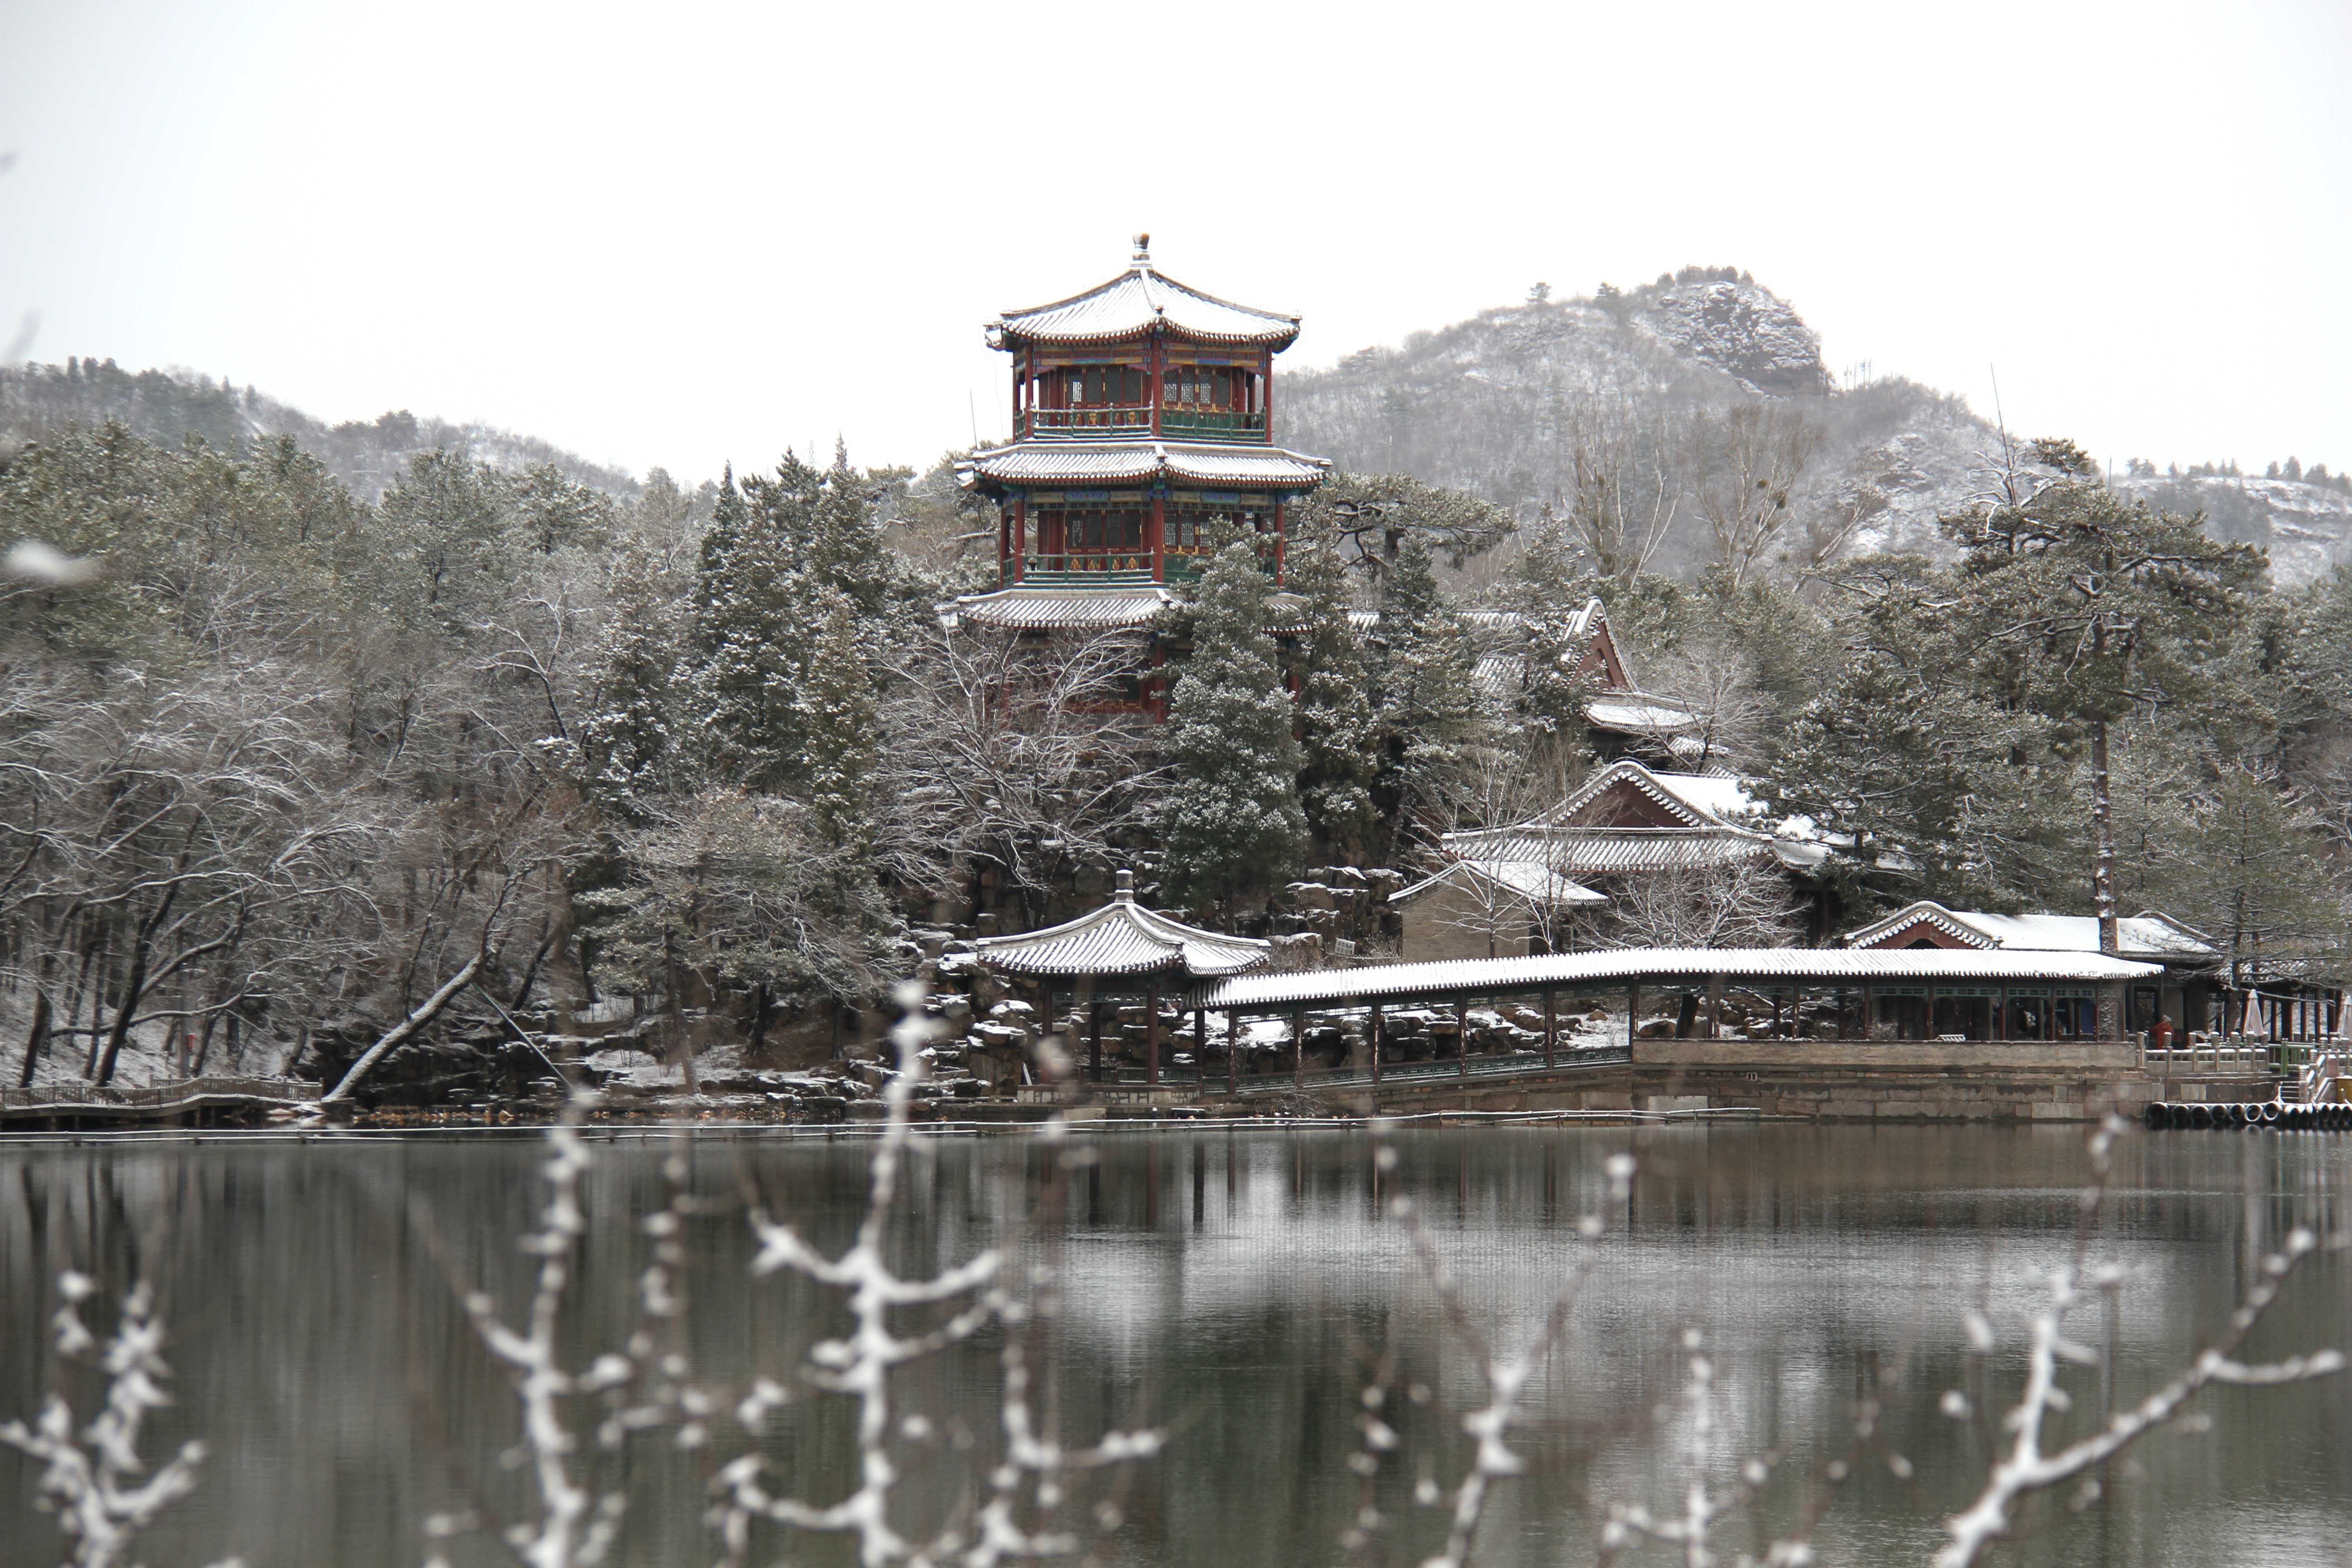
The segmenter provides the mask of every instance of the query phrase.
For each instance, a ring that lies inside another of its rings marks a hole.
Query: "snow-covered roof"
[[[1788,843],[1760,833],[1718,827],[1566,827],[1522,825],[1512,827],[1448,833],[1442,841],[1448,853],[1490,861],[1512,861],[1547,866],[1562,874],[1580,877],[1705,868],[1771,856],[1792,867],[1811,867],[1827,857],[1825,847]]]
[[[1148,625],[1181,600],[1177,593],[1160,584],[1092,587],[1021,586],[961,597],[938,610],[942,626],[950,631],[962,626],[1020,630],[1069,629],[1107,630]]]
[[[1480,894],[1499,893],[1507,897],[1546,906],[1605,903],[1608,896],[1579,884],[1538,860],[1468,858],[1455,861],[1440,871],[1389,896],[1391,904],[1406,904],[1442,884],[1455,886],[1484,884]]]
[[[1279,352],[1295,341],[1300,327],[1298,316],[1244,306],[1202,292],[1165,276],[1153,266],[1148,251],[1148,236],[1139,236],[1129,269],[1110,280],[1067,299],[1032,308],[1007,311],[986,328],[990,347],[1008,350],[1022,342],[1077,343],[1106,342],[1137,336],[1155,329],[1205,342],[1267,347]]]
[[[1712,975],[1729,979],[1853,984],[1952,982],[2038,981],[2091,983],[2144,978],[2161,973],[2159,966],[2090,952],[1958,949],[1883,950],[1778,948],[1628,948],[1528,957],[1425,962],[1238,978],[1204,987],[1193,996],[1194,1005],[1210,1008],[1303,1005],[1414,995],[1437,997],[1530,987],[1616,981],[1671,980]]]
[[[982,484],[1096,484],[1147,482],[1162,479],[1279,489],[1303,489],[1319,483],[1330,466],[1327,460],[1269,447],[1150,441],[1088,442],[1021,442],[979,452],[958,465],[959,479],[967,489]]]
[[[1531,861],[1572,877],[1716,867],[1769,855],[1791,868],[1811,868],[1826,859],[1830,847],[1811,818],[1796,815],[1770,824],[1741,779],[1730,774],[1654,771],[1627,758],[1595,772],[1559,804],[1518,825],[1444,834],[1442,842],[1448,853],[1464,858]],[[1621,786],[1635,789],[1661,806],[1678,826],[1585,826],[1574,818],[1605,793]]]
[[[1144,626],[1187,602],[1181,593],[1160,584],[1135,584],[1023,585],[962,597],[935,609],[943,630],[961,629],[1105,631]],[[1281,591],[1267,596],[1273,623],[1265,628],[1270,635],[1303,632],[1307,603],[1299,595]]]
[[[1586,718],[1598,728],[1623,732],[1650,733],[1672,733],[1691,728],[1697,722],[1691,713],[1636,692],[1612,693],[1589,700],[1583,709]]]
[[[2097,952],[2100,946],[2097,917],[2049,914],[2015,915],[1952,910],[1933,900],[1922,899],[1841,938],[1849,947],[1870,948],[1925,924],[1972,948],[2021,951]],[[2157,911],[2118,920],[2118,950],[2124,953],[2158,958],[2218,959],[2218,950],[2200,933]]]
[[[980,939],[976,944],[982,961],[992,969],[1026,975],[1115,975],[1178,970],[1200,978],[1235,975],[1268,963],[1270,943],[1192,927],[1134,903],[1129,875],[1122,870],[1113,901],[1075,920],[1031,932]]]

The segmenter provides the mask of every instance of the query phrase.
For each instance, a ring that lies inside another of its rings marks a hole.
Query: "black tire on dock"
[[[2275,1127],[2280,1121],[2283,1109],[2279,1101],[2273,1100],[2261,1104],[2260,1112],[2263,1125],[2267,1127]]]
[[[2169,1124],[2170,1107],[2167,1102],[2152,1101],[2146,1106],[2144,1116],[2147,1126],[2151,1130],[2166,1129]]]
[[[2229,1123],[2233,1128],[2242,1128],[2259,1115],[2249,1103],[2242,1102],[2231,1102],[2228,1108]]]
[[[2215,1123],[2211,1106],[2203,1102],[2194,1102],[2189,1107],[2190,1126],[2200,1129],[2210,1129]]]
[[[2186,1102],[2174,1102],[2169,1107],[2169,1125],[2176,1130],[2191,1127],[2193,1119],[2193,1108]]]

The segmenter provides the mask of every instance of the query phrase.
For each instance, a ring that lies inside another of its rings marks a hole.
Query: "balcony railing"
[[[1264,441],[1268,434],[1265,414],[1226,410],[1165,408],[1160,413],[1160,429],[1163,435],[1204,437],[1212,439]]]
[[[1152,410],[1147,405],[1111,405],[1071,408],[1030,408],[1022,415],[1017,434],[1031,437],[1082,437],[1149,435]]]
[[[1152,559],[1149,551],[1081,552],[1025,555],[1019,561],[1019,582],[1039,585],[1148,584],[1152,581]]]
[[[1029,408],[1015,416],[1015,436],[1039,438],[1067,437],[1142,437],[1152,433],[1154,410],[1147,405],[1112,405],[1072,408]],[[1231,441],[1265,441],[1268,425],[1265,413],[1168,407],[1159,411],[1159,430],[1161,435]]]

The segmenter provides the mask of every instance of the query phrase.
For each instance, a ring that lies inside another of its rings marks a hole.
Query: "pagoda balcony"
[[[1213,440],[1264,442],[1268,439],[1267,417],[1265,413],[1206,408],[1199,409],[1164,408],[1160,416],[1160,433],[1171,437],[1189,437]]]
[[[1015,416],[1015,437],[1039,438],[1064,437],[1148,437],[1152,432],[1152,409],[1148,405],[1107,405],[1066,408],[1029,408]]]
[[[1059,553],[1027,554],[1016,563],[1018,584],[1043,586],[1085,585],[1089,586],[1149,584],[1154,581],[1151,553],[1148,551],[1080,551]]]

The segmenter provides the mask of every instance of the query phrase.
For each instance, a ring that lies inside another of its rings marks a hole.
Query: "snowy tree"
[[[1232,909],[1247,891],[1281,882],[1293,873],[1307,848],[1307,825],[1297,791],[1304,758],[1294,734],[1296,713],[1267,626],[1272,586],[1252,541],[1240,538],[1221,548],[1201,579],[1193,606],[1193,651],[1175,686],[1165,742],[1173,774],[1161,821],[1168,885],[1176,897],[1196,907],[1217,901]]]
[[[1350,567],[1380,581],[1395,569],[1405,540],[1418,540],[1425,556],[1442,556],[1457,567],[1508,537],[1516,526],[1510,513],[1490,502],[1401,474],[1362,475],[1334,472],[1294,510],[1293,529],[1302,535],[1328,537],[1339,546]]]
[[[609,626],[593,679],[590,710],[579,728],[577,773],[583,790],[623,823],[643,826],[654,798],[674,785],[690,765],[680,745],[674,712],[680,631],[674,605],[664,597],[649,563],[631,562],[616,574]]]
[[[1326,533],[1293,537],[1286,559],[1286,585],[1305,601],[1304,631],[1296,657],[1298,730],[1304,762],[1298,786],[1300,804],[1318,844],[1332,853],[1362,856],[1377,823],[1370,790],[1377,776],[1376,733],[1365,648],[1349,617],[1351,596],[1337,541]]]
[[[1476,652],[1459,619],[1442,599],[1426,542],[1416,533],[1402,539],[1393,568],[1382,581],[1373,679],[1380,754],[1373,795],[1389,832],[1392,859],[1433,838],[1444,826],[1444,801],[1449,777],[1464,762],[1483,727],[1475,685]]]
[[[2239,695],[2228,675],[2245,626],[2245,595],[2262,585],[2267,564],[2258,551],[2213,540],[2200,520],[2134,506],[2094,481],[2070,478],[2044,486],[2026,499],[1943,521],[1944,531],[1964,552],[1955,574],[1958,597],[1932,614],[1952,619],[1960,668],[2005,709],[2041,717],[2062,756],[2086,752],[2091,773],[2092,893],[2105,951],[2115,950],[2117,911],[2111,801],[2110,731],[2136,710],[2219,711]],[[2035,442],[2037,460],[2056,465],[2074,455],[2070,443]]]

